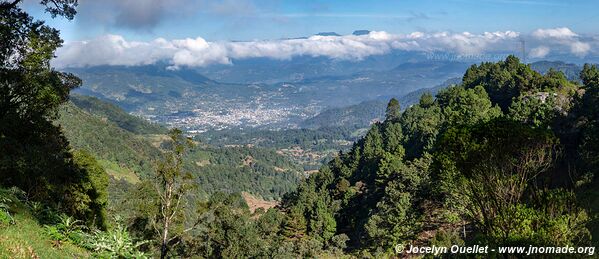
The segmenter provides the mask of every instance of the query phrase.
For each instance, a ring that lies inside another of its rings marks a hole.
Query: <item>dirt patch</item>
[[[206,166],[211,164],[209,160],[199,160],[201,161],[196,161],[195,164],[200,167]]]
[[[254,213],[255,210],[259,208],[263,208],[265,210],[269,210],[267,209],[272,208],[278,205],[278,201],[267,201],[256,197],[246,192],[242,192],[242,196],[248,205],[251,212]]]
[[[145,135],[144,137],[149,140],[154,147],[159,148],[160,148],[160,145],[164,142],[170,140],[170,138],[168,135],[160,134],[147,134],[149,135]]]
[[[249,156],[246,156],[242,162],[244,166],[248,166],[250,167],[254,165],[254,159],[253,157],[248,155]]]

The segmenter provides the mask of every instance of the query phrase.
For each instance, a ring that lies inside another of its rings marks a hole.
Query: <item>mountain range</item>
[[[448,85],[447,80],[460,77],[473,62],[450,60],[430,60],[421,53],[407,52],[394,52],[387,55],[373,56],[357,61],[339,60],[321,57],[299,57],[284,61],[261,58],[256,58],[236,61],[233,65],[216,65],[200,68],[171,68],[165,63],[140,66],[101,66],[66,69],[83,79],[83,85],[75,93],[97,97],[120,106],[128,112],[171,127],[179,127],[192,134],[200,133],[209,130],[254,128],[265,129],[316,128],[315,121],[322,121],[325,126],[337,126],[345,124],[342,120],[351,121],[362,126],[367,122],[380,116],[380,112],[389,98],[397,97],[405,107],[416,101],[424,89]],[[575,79],[581,69],[579,65],[560,62],[543,61],[532,63],[531,67],[543,73],[552,68],[562,71],[571,79]],[[332,114],[347,114],[351,116],[339,117],[339,122],[331,119]],[[356,112],[355,105],[362,103],[360,110]],[[453,84],[460,81],[453,79]],[[338,112],[345,109],[350,111]]]

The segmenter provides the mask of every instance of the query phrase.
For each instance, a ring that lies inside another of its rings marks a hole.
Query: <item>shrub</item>
[[[136,242],[130,235],[126,228],[119,224],[111,230],[103,231],[96,230],[86,236],[87,242],[83,245],[88,249],[95,252],[98,257],[103,258],[150,258],[150,256],[139,250],[139,247],[149,242],[150,241],[144,241]]]
[[[15,187],[7,189],[0,189],[0,225],[13,224],[14,220],[11,213],[11,205],[18,201],[24,195],[23,191]]]
[[[0,202],[0,225],[3,225],[12,224],[14,221],[11,215],[4,207],[5,204],[4,204]]]
[[[47,235],[54,240],[59,241],[65,241],[70,242],[77,245],[82,244],[84,235],[84,231],[85,227],[80,220],[77,220],[69,216],[61,215],[57,224],[53,225],[46,225],[45,227]]]

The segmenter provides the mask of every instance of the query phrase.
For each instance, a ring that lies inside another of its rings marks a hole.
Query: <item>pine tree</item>
[[[434,103],[434,98],[431,93],[427,92],[425,92],[421,97],[419,101],[419,105],[423,108],[427,108],[433,105]]]
[[[394,98],[392,98],[389,102],[386,109],[386,120],[389,121],[396,121],[400,118],[401,114],[401,108],[398,100]]]
[[[290,211],[285,219],[282,233],[286,238],[294,240],[301,239],[306,235],[307,228],[306,219],[301,208],[299,207],[292,207]]]
[[[374,159],[382,154],[384,150],[383,147],[383,142],[382,135],[380,131],[380,124],[374,124],[370,130],[367,134],[364,139],[364,143],[363,154],[366,159]]]
[[[384,137],[385,143],[385,151],[389,152],[395,155],[403,157],[405,151],[402,145],[403,139],[404,138],[402,130],[400,123],[390,123],[385,125]]]

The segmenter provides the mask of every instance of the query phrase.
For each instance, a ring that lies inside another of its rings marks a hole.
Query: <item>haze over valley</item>
[[[462,62],[432,62],[424,60],[417,62],[403,63],[399,57],[394,63],[376,68],[369,67],[359,72],[333,76],[323,74],[312,77],[305,76],[299,72],[287,74],[282,71],[272,77],[278,77],[277,82],[263,83],[276,80],[265,75],[261,82],[253,82],[249,79],[233,83],[223,83],[207,78],[202,73],[204,69],[187,69],[169,70],[162,64],[131,67],[117,66],[107,66],[67,69],[84,80],[83,86],[74,92],[95,96],[115,103],[134,114],[143,116],[153,121],[188,130],[190,133],[216,129],[245,128],[299,128],[304,120],[311,118],[327,109],[344,107],[367,101],[378,100],[382,101],[392,97],[401,97],[413,91],[440,85],[449,79],[459,77],[470,64]],[[334,60],[316,60],[309,60],[316,69],[328,67]],[[262,61],[265,65],[256,64],[255,69],[264,69],[272,64]],[[290,60],[290,64],[300,61]],[[303,76],[294,79],[298,74]]]
[[[347,107],[369,101],[379,101],[379,116],[364,118],[369,120],[380,119],[384,109],[383,103],[390,98],[400,98],[408,105],[417,101],[420,93],[428,91],[434,93],[440,88],[459,83],[461,77],[468,67],[478,61],[469,60],[461,61],[432,60],[426,53],[399,52],[391,55],[373,56],[365,60],[343,61],[327,58],[300,57],[284,61],[257,59],[242,60],[240,65],[217,65],[198,68],[169,69],[167,63],[138,66],[111,66],[107,65],[64,69],[79,76],[85,83],[74,92],[100,98],[118,105],[130,113],[168,126],[181,128],[193,135],[210,130],[241,129],[280,129],[301,128],[305,126],[305,122],[330,109]],[[545,73],[549,68],[568,71],[575,76],[581,68],[575,64],[538,61],[532,65]],[[282,65],[300,68],[292,70],[284,67],[279,69]],[[332,72],[331,67],[338,67]]]

